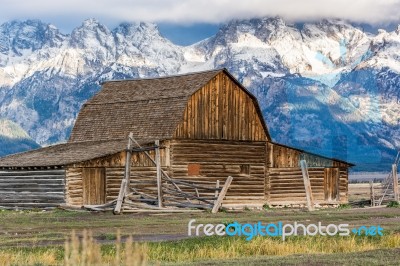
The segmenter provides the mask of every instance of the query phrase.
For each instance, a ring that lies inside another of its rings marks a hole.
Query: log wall
[[[53,169],[47,170],[8,170],[0,171],[0,206],[8,208],[40,208],[55,207],[65,202],[64,190],[65,188],[65,170]]]
[[[195,139],[212,139],[265,141],[267,138],[262,122],[263,117],[257,110],[255,101],[226,74],[222,72],[190,97],[186,108],[184,112],[183,120],[178,126],[175,133],[174,138]]]
[[[185,180],[213,187],[219,179],[221,187],[230,174],[234,179],[225,199],[224,206],[261,206],[266,203],[273,205],[305,204],[306,200],[302,175],[298,163],[304,156],[303,152],[289,147],[264,142],[216,140],[188,140],[177,139],[160,143],[164,147],[160,150],[162,168],[173,178]],[[98,159],[78,164],[67,170],[67,191],[66,196],[68,204],[77,205],[82,205],[82,169],[86,167],[104,167],[106,176],[106,203],[117,198],[124,172],[125,153],[119,153],[103,159]],[[340,203],[347,202],[348,198],[347,190],[348,174],[347,168],[321,157],[309,154],[307,163],[313,165],[309,170],[313,194],[316,202],[322,204],[335,204],[336,198],[328,200],[328,195],[333,195],[336,185],[333,180],[325,177],[327,169],[338,169]],[[142,192],[155,197],[157,193],[156,186],[156,168],[143,152],[134,152],[132,156],[130,186]],[[209,190],[199,191],[200,194],[213,196]],[[183,187],[184,191],[194,193],[193,188]],[[154,160],[154,151],[149,151],[150,155]]]
[[[232,176],[233,180],[223,203],[224,206],[253,205],[262,206],[265,202],[264,190],[265,172],[265,142],[248,142],[211,140],[207,141],[197,140],[175,140],[171,142],[171,166],[170,171],[173,178],[189,180],[195,183],[207,184],[210,186],[215,186],[217,180],[220,180],[220,185],[223,185],[228,176]],[[190,175],[189,167],[194,164],[199,166],[199,173],[196,175]],[[200,194],[207,195],[208,191],[199,191]]]
[[[266,190],[267,200],[270,205],[287,205],[306,204],[306,197],[303,178],[301,168],[271,168],[267,175]],[[329,204],[346,203],[348,199],[347,184],[347,168],[336,169],[338,168],[329,169],[331,168],[309,168],[308,170],[310,178],[312,192],[315,203],[322,204]],[[337,171],[339,175],[339,187],[340,199],[338,202],[335,197],[329,199],[328,195],[336,189],[336,183],[328,179],[330,175],[326,175],[326,173],[331,171]]]
[[[82,168],[75,168],[71,167],[66,170],[66,203],[70,205],[75,205],[79,206],[83,205],[83,187],[82,172]]]
[[[92,168],[100,168],[104,169],[106,177],[105,186],[105,201],[108,202],[117,198],[125,170],[125,151],[117,154],[73,165],[68,167],[66,177],[66,187],[67,189],[66,196],[68,204],[79,206],[86,204],[83,199],[83,188],[82,173],[83,169]],[[149,158],[145,154],[144,152],[135,152],[132,154],[131,165],[131,169],[130,184],[132,188],[138,189],[142,192],[152,195],[156,195],[156,168]],[[161,164],[163,169],[168,172],[170,164],[169,155],[169,140],[161,142],[162,149],[160,149]],[[155,156],[155,151],[148,151],[149,154],[154,160]]]

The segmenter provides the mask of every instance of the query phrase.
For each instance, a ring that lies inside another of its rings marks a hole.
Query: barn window
[[[200,175],[200,164],[190,163],[188,165],[188,175],[191,176],[196,175]]]
[[[248,164],[242,164],[240,167],[240,174],[249,175],[250,175],[250,165]]]

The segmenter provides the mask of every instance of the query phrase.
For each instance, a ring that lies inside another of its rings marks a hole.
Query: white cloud
[[[50,19],[56,23],[58,18],[63,21],[93,17],[103,20],[114,21],[136,21],[188,23],[197,22],[220,23],[234,18],[238,19],[267,16],[281,16],[288,20],[297,21],[311,20],[322,18],[341,18],[350,20],[355,22],[380,23],[399,21],[400,5],[400,0],[306,0],[183,0],[65,0],[61,1],[53,0],[37,0],[33,1],[17,0],[0,0],[0,18],[4,20],[29,18]]]

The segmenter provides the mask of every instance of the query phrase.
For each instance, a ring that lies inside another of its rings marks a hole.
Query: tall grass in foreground
[[[80,237],[73,232],[66,241],[64,247],[39,248],[16,248],[0,250],[0,265],[63,265],[67,266],[92,265],[129,265],[136,266],[147,265],[146,261],[155,262],[179,262],[183,263],[198,260],[209,260],[228,259],[244,257],[267,256],[301,254],[334,253],[360,252],[377,249],[400,248],[400,234],[394,234],[377,237],[352,236],[346,237],[292,237],[283,242],[280,238],[257,237],[250,241],[236,237],[208,237],[188,239],[179,241],[140,244],[132,242],[132,237],[128,237],[123,244],[118,231],[116,238],[116,243],[112,245],[102,245],[94,239],[90,231],[84,231]]]
[[[246,241],[244,238],[230,237],[212,237],[200,239],[191,239],[177,242],[153,243],[148,244],[149,249],[148,252],[149,260],[154,261],[179,262],[213,259],[226,259],[244,257],[267,256],[281,256],[298,254],[337,253],[359,252],[377,249],[396,248],[400,248],[400,235],[393,234],[380,237],[367,237],[359,236],[337,237],[323,237],[319,236],[311,237],[292,237],[283,242],[280,238],[257,237],[250,241]]]
[[[91,265],[122,265],[137,266],[146,265],[146,257],[147,251],[145,245],[140,245],[137,243],[133,243],[132,235],[128,237],[124,245],[121,244],[121,236],[118,229],[116,243],[111,249],[107,249],[102,252],[101,245],[94,240],[91,231],[84,230],[81,241],[76,235],[74,231],[70,238],[65,242],[64,253],[64,266]]]

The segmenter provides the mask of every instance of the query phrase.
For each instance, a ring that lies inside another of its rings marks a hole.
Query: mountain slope
[[[0,119],[0,157],[12,153],[16,153],[21,152],[32,149],[41,147],[33,140],[29,136],[22,128],[15,123],[11,121],[4,119]]]
[[[278,17],[246,20],[235,20],[221,26],[216,35],[191,46],[183,47],[175,45],[161,35],[154,23],[124,23],[111,30],[95,19],[86,20],[69,35],[61,34],[55,26],[32,20],[7,22],[0,26],[0,113],[6,118],[16,122],[41,145],[66,140],[82,104],[99,90],[101,82],[105,80],[160,76],[216,68],[225,67],[258,97],[267,123],[274,139],[280,142],[357,163],[365,169],[387,168],[400,144],[399,118],[400,114],[399,96],[400,66],[400,28],[392,32],[381,31],[376,36],[370,35],[342,20],[324,20],[314,23],[290,24]]]

